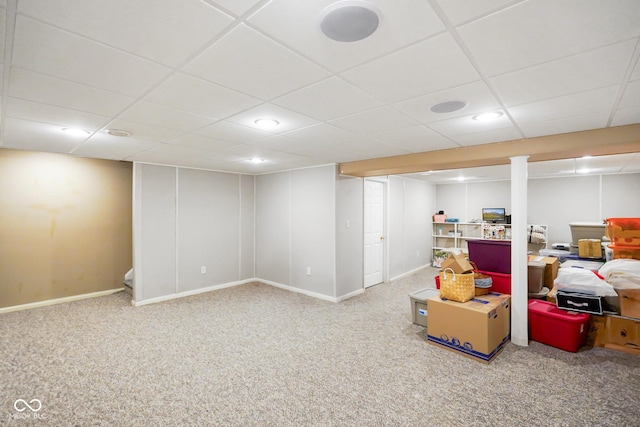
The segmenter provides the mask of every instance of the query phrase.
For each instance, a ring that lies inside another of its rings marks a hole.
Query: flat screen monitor
[[[499,223],[506,223],[506,215],[505,208],[482,208],[482,222]]]

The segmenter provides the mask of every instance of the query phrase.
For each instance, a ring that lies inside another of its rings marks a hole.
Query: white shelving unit
[[[432,244],[433,251],[432,266],[439,268],[442,261],[448,257],[450,252],[455,249],[460,249],[467,254],[467,240],[482,239],[482,223],[459,223],[446,222],[442,223],[433,223]]]
[[[479,222],[473,223],[466,223],[438,222],[433,224],[432,243],[432,266],[439,268],[442,261],[447,258],[452,251],[457,249],[468,254],[468,247],[467,242],[470,240],[487,239],[492,240],[511,240],[511,224],[495,224]],[[528,228],[529,239],[528,252],[536,252],[543,248],[546,248],[547,236],[547,225],[529,225]]]

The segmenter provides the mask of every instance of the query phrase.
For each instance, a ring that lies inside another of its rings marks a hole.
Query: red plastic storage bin
[[[529,300],[528,305],[529,333],[530,339],[570,352],[576,352],[585,344],[590,314],[573,312],[558,309],[553,303],[541,300]]]
[[[609,245],[609,247],[613,252],[613,259],[640,259],[640,246],[631,246],[613,245]]]
[[[478,270],[481,273],[488,275],[492,278],[492,286],[488,289],[492,292],[495,292],[505,294],[511,294],[511,274],[507,274],[490,271]]]
[[[613,244],[623,246],[640,246],[640,218],[606,218],[607,228],[606,233]]]
[[[511,274],[511,242],[503,240],[494,240],[481,239],[477,240],[467,240],[469,256],[469,260],[473,261],[477,266],[479,270],[507,274]]]

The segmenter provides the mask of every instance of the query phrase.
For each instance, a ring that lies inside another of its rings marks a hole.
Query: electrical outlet
[[[201,266],[201,274],[206,274],[206,266]]]
[[[349,229],[350,227],[350,220],[347,219],[346,222],[346,228]]]
[[[420,252],[418,249],[416,257],[417,255],[418,259],[420,256]]]
[[[312,268],[308,267],[307,268],[306,274],[309,276],[311,275],[311,269]]]

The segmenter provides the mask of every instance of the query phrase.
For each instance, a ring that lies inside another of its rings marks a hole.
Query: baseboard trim
[[[363,294],[365,291],[365,289],[363,288],[357,290],[346,294],[336,298],[336,302],[341,302],[353,297],[357,295]]]
[[[426,264],[417,268],[401,274],[390,279],[390,282],[396,280],[403,278],[418,272],[426,268],[431,266],[430,264]]]
[[[180,292],[178,293],[136,301],[132,299],[131,304],[136,307],[171,300],[186,297],[203,293],[222,289],[241,285],[253,282],[264,282],[259,279],[253,278],[221,284],[193,290]]]
[[[280,283],[262,279],[255,279],[255,281],[279,288],[285,290],[306,295],[312,297],[323,300],[331,302],[338,302],[338,298],[333,297],[318,293],[286,285]]]
[[[30,309],[71,302],[92,298],[110,295],[124,290],[124,288],[118,288],[102,291],[59,298],[41,301],[19,305],[0,308],[0,314],[5,313]]]

